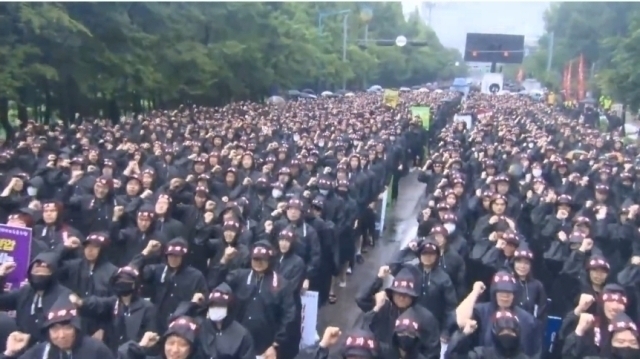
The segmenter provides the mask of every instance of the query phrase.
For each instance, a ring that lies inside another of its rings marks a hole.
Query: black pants
[[[371,238],[371,243],[376,243],[378,238],[378,231],[376,231],[376,225],[377,215],[371,207],[367,207],[363,212],[361,217],[358,222],[358,226],[357,231],[358,235],[362,235],[363,245],[369,243],[368,239]]]
[[[396,200],[398,196],[398,193],[399,181],[402,175],[401,172],[396,172],[396,173],[393,177],[391,186],[390,190],[392,191],[391,198],[392,202]]]

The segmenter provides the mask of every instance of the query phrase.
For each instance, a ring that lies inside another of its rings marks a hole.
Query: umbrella
[[[416,91],[419,92],[428,92],[430,91],[426,88],[420,88]]]
[[[588,155],[588,152],[587,152],[583,150],[573,150],[569,152],[568,152],[565,157],[567,159],[573,159],[582,155]],[[577,155],[579,156],[576,156]]]
[[[288,93],[289,96],[300,96],[303,94],[300,91],[296,90],[289,90]]]
[[[321,93],[321,96],[326,97],[332,96],[333,94],[333,93],[329,91],[325,91]]]
[[[355,94],[351,92],[346,93],[344,96],[347,97],[351,97],[355,96]]]
[[[383,91],[382,87],[378,85],[373,85],[366,91],[369,92],[379,92]]]
[[[286,102],[283,97],[277,96],[273,96],[269,98],[268,97],[267,103],[273,104],[280,105],[284,104]]]
[[[314,91],[311,89],[303,89],[301,92],[313,95],[315,95],[315,91]]]
[[[398,90],[402,92],[407,92],[411,91],[411,89],[407,87],[402,87]]]

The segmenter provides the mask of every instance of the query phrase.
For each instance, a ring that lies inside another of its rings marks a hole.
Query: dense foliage
[[[538,52],[525,59],[524,68],[538,78],[560,87],[564,65],[572,59],[576,59],[583,53],[585,61],[585,74],[588,78],[591,89],[608,93],[618,100],[637,108],[640,104],[640,31],[640,3],[628,2],[563,2],[552,3],[545,15],[545,35],[540,38]],[[554,33],[554,48],[551,73],[546,72],[549,39],[550,33]],[[577,70],[573,77],[577,78]],[[574,70],[578,68],[576,63]]]
[[[405,22],[400,2],[372,3],[368,39],[393,39],[402,34],[408,38],[429,42],[427,47],[359,46],[358,40],[364,37],[365,25],[359,3],[309,3],[303,2],[269,3],[167,3],[80,2],[76,3],[0,3],[0,121],[6,129],[9,104],[17,106],[17,116],[22,122],[31,117],[46,121],[58,117],[66,121],[79,113],[83,116],[108,116],[115,119],[123,112],[139,112],[153,108],[169,108],[181,103],[192,103],[211,106],[242,99],[261,100],[277,89],[281,91],[310,87],[320,91],[340,89],[344,77],[351,90],[374,84],[385,86],[413,85],[453,76],[464,69],[452,65],[461,58],[457,51],[443,48],[435,34],[416,14]],[[320,13],[350,9],[347,56],[347,62],[342,62],[342,15],[323,16],[321,35],[318,26]]]

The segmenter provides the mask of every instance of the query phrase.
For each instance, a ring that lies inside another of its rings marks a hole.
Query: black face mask
[[[33,289],[37,291],[45,290],[49,288],[52,282],[52,278],[51,275],[37,275],[31,274],[29,277],[29,281]]]
[[[135,289],[134,283],[120,282],[116,282],[113,287],[114,293],[119,297],[132,295]]]
[[[401,336],[397,336],[396,340],[399,349],[400,349],[406,352],[412,352],[416,346],[417,344],[417,340],[415,337],[407,336],[403,336],[405,335]]]
[[[640,349],[631,348],[627,347],[623,348],[614,348],[616,347],[612,348],[612,357],[615,359],[625,359],[640,358]]]
[[[501,354],[505,354],[507,355],[517,353],[519,349],[520,345],[519,338],[513,335],[504,334],[496,336],[496,348]]]
[[[262,186],[258,185],[256,188],[257,193],[262,194],[260,195],[265,195],[269,193],[270,192],[270,188],[267,186]]]

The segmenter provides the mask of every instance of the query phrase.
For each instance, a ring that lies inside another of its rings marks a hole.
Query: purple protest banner
[[[16,263],[16,268],[8,275],[5,290],[18,289],[20,285],[27,277],[30,258],[32,232],[31,228],[5,225],[0,224],[0,263],[11,262]]]

